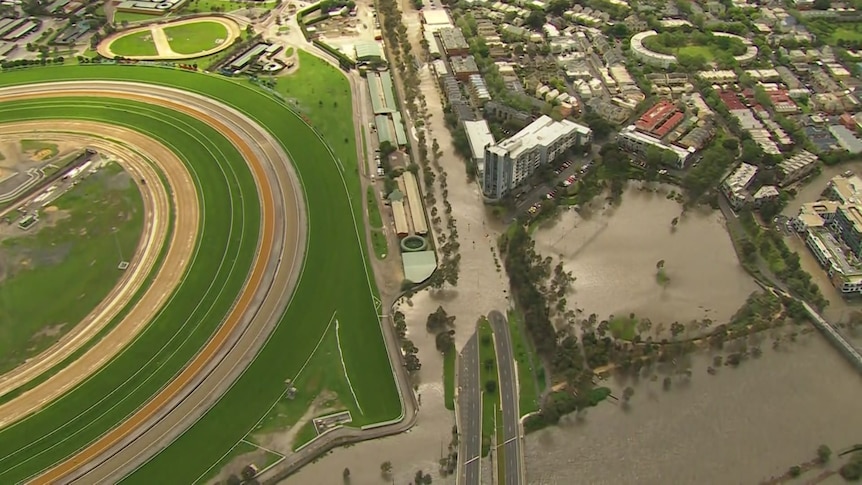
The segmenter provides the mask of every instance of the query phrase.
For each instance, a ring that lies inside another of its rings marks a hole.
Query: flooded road
[[[575,483],[608,484],[632,483],[647,484],[687,484],[754,483],[782,474],[791,466],[814,458],[816,449],[821,443],[838,450],[859,442],[862,418],[857,406],[862,399],[862,384],[858,373],[815,331],[783,350],[772,350],[766,341],[761,358],[744,361],[738,368],[722,367],[714,377],[706,373],[712,359],[704,353],[693,357],[691,382],[685,386],[675,383],[669,391],[663,391],[661,374],[656,382],[642,379],[639,383],[618,383],[611,379],[605,383],[618,397],[625,386],[631,385],[635,391],[628,412],[609,400],[589,410],[581,423],[569,416],[558,426],[528,435],[526,441],[527,477],[530,484],[566,484]],[[608,466],[618,460],[622,466]]]
[[[693,319],[709,318],[715,321],[725,321],[739,308],[749,294],[759,288],[740,266],[720,213],[690,210],[683,216],[681,204],[666,198],[669,189],[665,186],[657,192],[643,190],[634,184],[626,190],[618,207],[599,208],[583,216],[572,210],[563,212],[557,221],[535,231],[536,249],[540,254],[563,260],[566,269],[577,278],[573,285],[574,293],[568,297],[569,307],[582,309],[585,316],[595,312],[601,320],[612,314],[620,316],[631,313],[670,324],[675,321],[685,323]],[[666,285],[659,284],[657,277],[657,262],[664,260],[664,270],[669,280]],[[678,216],[677,228],[672,228],[672,220]]]

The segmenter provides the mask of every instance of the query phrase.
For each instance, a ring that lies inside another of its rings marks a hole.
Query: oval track
[[[208,98],[165,87],[125,82],[64,82],[11,87],[0,90],[0,101],[61,97],[65,96],[127,99],[164,107],[191,115],[205,122],[233,143],[251,168],[260,196],[262,222],[259,250],[244,291],[219,330],[188,366],[154,398],[126,421],[80,451],[69,460],[35,478],[34,483],[66,482],[83,477],[86,482],[102,480],[97,476],[111,474],[123,465],[131,466],[157,450],[147,441],[142,452],[134,447],[146,441],[136,439],[147,433],[163,436],[167,413],[190,402],[184,399],[189,393],[208,387],[194,409],[217,397],[216,388],[230,382],[254,353],[283,310],[298,276],[305,240],[304,208],[299,195],[298,182],[280,145],[262,128],[237,111]],[[182,432],[176,421],[167,424],[167,429],[175,433]],[[193,411],[170,414],[180,419],[194,415]],[[119,463],[109,466],[98,467],[109,459]],[[223,360],[228,351],[233,349],[231,362]],[[206,377],[207,386],[199,386]],[[232,349],[239,342],[242,348]]]
[[[145,225],[139,246],[131,260],[131,264],[110,294],[77,326],[53,346],[0,378],[0,396],[21,387],[62,362],[91,340],[130,304],[130,308],[98,347],[75,360],[41,384],[16,398],[0,405],[0,428],[33,412],[75,386],[119,352],[154,316],[178,285],[192,257],[199,226],[200,210],[194,184],[186,167],[167,147],[136,132],[101,123],[61,120],[49,120],[0,125],[0,134],[38,134],[56,140],[72,140],[113,156],[137,181],[145,181],[140,188],[145,200]],[[136,299],[136,293],[144,287],[158,261],[162,263],[152,277],[154,284]],[[167,240],[172,219],[174,228],[164,258],[160,259],[161,250]],[[185,209],[171,217],[171,208],[179,206]],[[170,196],[161,180],[162,175],[171,189]],[[159,172],[151,160],[158,160]]]

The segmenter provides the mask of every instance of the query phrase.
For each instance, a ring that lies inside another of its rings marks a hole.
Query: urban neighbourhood
[[[204,107],[202,91],[178,103],[167,93],[165,105],[220,126],[245,127],[227,134],[246,162],[266,155],[276,162],[248,177],[252,187],[276,173],[278,191],[296,176],[297,217],[275,214],[280,224],[296,224],[312,244],[337,234],[329,257],[305,248],[317,265],[290,277],[273,268],[286,290],[272,305],[292,318],[259,327],[260,341],[241,331],[230,345],[194,355],[226,355],[224,375],[246,368],[278,376],[276,386],[241,375],[230,377],[267,397],[236,410],[252,428],[224,428],[230,448],[219,446],[208,469],[197,460],[178,476],[216,483],[453,483],[457,485],[551,483],[705,483],[711,476],[738,483],[840,483],[862,480],[859,413],[862,336],[862,97],[862,2],[855,0],[486,0],[164,1],[0,0],[0,76],[25,76],[31,70],[98,64],[152,74],[156,86],[180,70],[197,80],[175,90],[224,90],[224,105]],[[55,140],[20,140],[8,161],[11,142],[0,136],[0,237],[35,237],[62,220],[50,204],[88,178],[104,182],[118,168],[83,139],[76,150],[58,153]],[[156,397],[175,404],[156,410],[180,423],[194,415],[205,424],[187,424],[189,434],[214,423],[207,396],[176,397],[168,381]],[[97,463],[59,455],[55,461],[71,469],[58,481],[126,475],[114,463],[133,451]],[[318,271],[331,271],[302,297],[327,303],[296,318],[291,294]],[[62,344],[74,321],[42,329],[30,339],[50,350]],[[138,442],[147,450],[127,459],[146,474],[157,443]],[[237,395],[203,370],[199,377],[213,397]],[[0,461],[0,481],[18,478],[12,452]],[[247,357],[260,354],[291,369],[263,370]],[[0,264],[0,296],[16,274]],[[650,467],[613,467],[621,454]],[[41,357],[33,344],[20,365],[36,365]],[[120,257],[123,270],[136,270],[137,253]],[[356,290],[329,301],[327,294],[343,288]],[[147,193],[152,182],[140,178],[135,189]],[[9,130],[23,123],[11,108]],[[144,96],[136,87],[118,97]],[[269,334],[281,348],[268,353]],[[71,134],[41,129],[60,140]],[[350,260],[352,270],[330,269]],[[709,433],[717,421],[727,433]],[[203,368],[222,366],[214,356]]]

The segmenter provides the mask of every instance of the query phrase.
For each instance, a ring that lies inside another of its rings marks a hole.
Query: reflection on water
[[[611,314],[626,315],[632,312],[655,321],[672,322],[687,322],[693,319],[709,318],[715,321],[725,321],[736,311],[750,293],[759,288],[740,266],[720,213],[691,210],[682,215],[682,205],[666,198],[668,188],[662,188],[656,193],[633,186],[626,189],[620,207],[598,208],[591,214],[580,215],[573,211],[567,211],[550,227],[542,228],[535,233],[537,251],[545,256],[562,257],[566,267],[577,279],[574,284],[574,294],[567,299],[586,314],[595,313],[602,319]],[[664,287],[656,279],[657,263],[663,259],[665,271],[670,280]],[[672,229],[672,220],[678,216],[680,222]]]

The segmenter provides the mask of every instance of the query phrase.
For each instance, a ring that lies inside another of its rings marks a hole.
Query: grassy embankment
[[[494,345],[492,328],[488,320],[483,318],[480,322],[478,327],[479,349],[480,383],[482,390],[482,456],[487,456],[491,447],[493,436],[497,434],[496,429],[500,407],[499,385],[498,376],[496,352]]]
[[[44,227],[49,221],[40,221],[28,232],[5,239],[0,246],[8,270],[0,283],[0,372],[6,372],[51,345],[70,330],[103,300],[123,274],[117,267],[121,256],[128,259],[133,255],[141,234],[143,223],[142,199],[137,188],[131,181],[123,172],[117,164],[111,164],[83,181],[51,204],[65,214],[49,227]],[[120,188],[116,183],[126,181],[126,187]],[[68,291],[75,287],[80,291]],[[92,207],[101,207],[97,212]]]
[[[165,34],[168,38],[168,43],[173,51],[180,54],[190,55],[206,51],[214,48],[220,45],[220,41],[223,42],[227,40],[228,34],[227,28],[221,23],[213,21],[202,21],[173,26],[168,26],[163,29]]]
[[[382,259],[386,257],[388,250],[387,242],[383,227],[383,223],[376,196],[374,186],[369,185],[367,189],[366,200],[370,230],[373,248],[378,259]]]
[[[316,270],[304,274],[291,305],[268,343],[244,375],[208,414],[178,440],[129,479],[132,483],[170,474],[180,481],[193,481],[206,471],[218,457],[231,450],[282,394],[285,379],[295,376],[328,323],[333,312],[337,312],[342,324],[342,341],[350,343],[343,351],[358,399],[370,421],[391,418],[399,414],[397,395],[391,377],[391,370],[385,353],[371,293],[375,289],[366,272],[363,246],[358,238],[345,237],[345,230],[357,222],[351,215],[358,216],[362,201],[356,173],[344,172],[349,193],[341,183],[336,158],[355,163],[355,140],[348,136],[352,131],[349,102],[335,115],[347,120],[348,130],[343,139],[331,137],[335,157],[321,143],[308,143],[317,136],[272,98],[247,86],[218,77],[175,71],[166,76],[164,70],[122,66],[83,66],[79,68],[50,68],[10,73],[1,78],[7,82],[30,82],[50,74],[64,78],[114,78],[165,83],[216,96],[253,117],[283,141],[302,178],[308,204],[310,227],[306,266]],[[314,106],[313,101],[296,93],[293,97],[300,100],[300,106]],[[322,129],[326,122],[315,119],[315,124]],[[346,80],[339,78],[341,85],[346,93]],[[2,441],[6,443],[20,443],[21,439]],[[232,197],[213,197],[228,202]],[[352,215],[349,207],[352,200],[354,206]]]
[[[443,360],[444,405],[446,409],[454,411],[455,368],[457,352],[453,346],[444,353]]]
[[[539,410],[540,396],[546,386],[544,369],[525,337],[523,323],[523,315],[516,311],[509,311],[507,316],[512,343],[512,349],[517,365],[517,370],[519,390],[519,410],[521,416]]]

